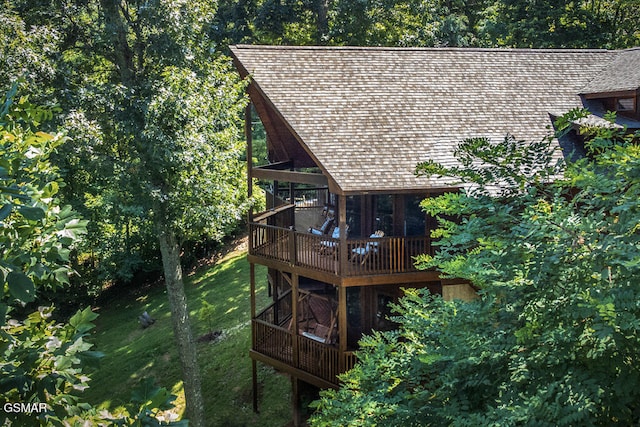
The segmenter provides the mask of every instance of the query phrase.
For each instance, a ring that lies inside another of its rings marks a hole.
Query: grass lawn
[[[214,306],[213,329],[223,333],[217,341],[198,343],[198,348],[207,423],[211,426],[268,426],[281,427],[289,423],[292,415],[289,378],[259,363],[258,374],[260,394],[259,415],[252,412],[251,361],[248,354],[251,340],[249,289],[249,266],[243,253],[235,251],[222,258],[215,266],[202,268],[184,279],[194,334],[196,338],[208,332],[208,325],[198,317],[203,299]],[[152,377],[158,386],[165,387],[178,396],[173,412],[183,414],[184,400],[178,356],[174,344],[168,303],[163,284],[145,290],[120,295],[98,307],[99,316],[94,337],[95,349],[105,353],[98,370],[91,375],[90,389],[83,393],[85,401],[97,406],[101,405],[113,409],[129,401],[131,390],[144,378]],[[258,307],[264,307],[268,301],[266,290],[266,271],[256,267],[259,295]],[[157,321],[145,330],[139,325],[137,318],[145,309]]]

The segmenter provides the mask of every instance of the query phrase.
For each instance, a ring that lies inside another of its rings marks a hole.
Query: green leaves
[[[164,388],[161,388],[155,385],[154,381],[150,378],[145,378],[137,388],[132,391],[131,402],[140,405],[140,407],[148,410],[153,409],[160,409],[164,410],[173,407],[172,402],[177,397],[169,392]]]
[[[92,321],[99,317],[88,307],[79,311],[72,316],[68,324],[57,324],[49,320],[54,309],[42,307],[21,322],[13,320],[3,327],[0,336],[0,347],[2,354],[0,361],[0,404],[11,402],[39,402],[47,404],[47,425],[99,425],[154,426],[166,425],[187,426],[186,421],[162,424],[156,417],[159,411],[172,408],[175,396],[153,384],[153,380],[147,378],[133,391],[131,403],[114,415],[105,410],[95,410],[81,399],[81,393],[89,387],[90,378],[82,372],[88,367],[95,367],[104,354],[90,349],[94,346],[87,340],[88,333],[94,328]],[[14,425],[31,425],[34,421],[33,414],[0,412],[0,422],[5,423],[8,419]]]
[[[32,280],[22,272],[18,271],[12,271],[7,275],[6,279],[11,297],[23,303],[33,302],[35,298],[35,286]]]
[[[76,334],[83,334],[94,328],[96,326],[91,322],[99,316],[92,311],[90,307],[88,307],[81,311],[78,311],[75,315],[71,317],[69,321],[69,325],[74,328]]]
[[[18,208],[18,212],[27,220],[36,221],[41,220],[45,218],[45,212],[43,208],[37,207],[22,206]]]
[[[5,203],[0,210],[0,221],[2,221],[6,219],[11,213],[14,206],[10,203]]]
[[[49,157],[65,140],[62,136],[39,132],[36,127],[40,120],[50,118],[52,111],[33,106],[26,97],[15,99],[18,93],[17,84],[4,100],[3,114],[0,118],[0,164],[2,168],[0,195],[0,244],[3,249],[0,255],[0,274],[3,284],[2,302],[7,305],[17,303],[23,305],[35,300],[38,287],[45,286],[52,288],[69,284],[69,277],[73,272],[69,264],[70,250],[86,230],[87,222],[78,220],[70,207],[60,208],[56,197],[59,189],[57,170],[50,162]],[[4,324],[4,315],[0,320],[0,324]]]

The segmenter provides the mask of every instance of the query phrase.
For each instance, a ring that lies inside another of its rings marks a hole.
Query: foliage
[[[583,48],[587,47],[596,48],[604,47],[613,48],[635,47],[640,40],[640,33],[636,24],[640,16],[640,3],[636,0],[575,1],[557,0],[542,0],[534,2],[527,2],[515,0],[504,0],[496,3],[491,10],[491,18],[484,23],[484,36],[489,40],[495,40],[499,45],[521,47],[557,48],[562,47]]]
[[[159,413],[173,408],[176,396],[170,393],[166,388],[155,385],[153,379],[148,378],[141,381],[138,387],[131,392],[131,404],[127,405],[128,409],[128,413],[120,414],[121,419],[115,420],[117,424],[135,427],[148,427],[163,426],[188,427],[188,420],[176,421],[159,421]]]
[[[477,0],[471,1],[429,0],[243,0],[239,2],[222,1],[218,6],[218,14],[212,35],[222,47],[233,43],[358,45],[375,46],[442,46],[523,47],[623,48],[637,46],[640,42],[640,32],[637,25],[640,14],[640,3],[636,0],[582,0],[578,1],[556,0],[525,1],[521,0]]]
[[[136,282],[150,272],[159,272],[161,263],[153,220],[133,186],[143,158],[133,145],[142,143],[136,135],[145,128],[145,111],[159,86],[172,84],[163,80],[170,66],[188,70],[200,78],[207,74],[208,56],[215,57],[232,43],[304,44],[411,46],[630,47],[640,44],[637,22],[640,17],[640,4],[635,0],[525,2],[518,0],[478,0],[470,2],[430,0],[287,0],[197,1],[186,7],[182,1],[170,0],[107,2],[97,0],[73,2],[6,0],[0,15],[0,83],[6,87],[20,76],[29,83],[25,88],[35,101],[59,105],[64,113],[60,119],[69,136],[83,144],[66,144],[51,156],[68,183],[59,193],[63,200],[91,222],[79,252],[77,269],[84,278],[82,284],[71,279],[78,288],[67,298],[75,298],[83,293],[98,294],[104,284]],[[213,236],[199,235],[195,238],[216,240],[222,231],[216,231]]]
[[[59,207],[58,193],[63,184],[56,169],[50,161],[50,155],[66,141],[61,134],[49,134],[37,130],[43,121],[50,119],[53,113],[49,110],[32,105],[26,97],[16,99],[18,88],[16,84],[3,100],[0,112],[0,210],[0,245],[2,249],[0,261],[0,276],[3,286],[3,292],[0,304],[0,323],[4,322],[5,315],[10,304],[24,305],[36,299],[36,288],[57,289],[69,283],[69,276],[74,273],[71,266],[70,253],[79,235],[86,231],[86,221],[79,220],[69,206]]]
[[[164,71],[151,99],[145,116],[146,126],[141,138],[146,151],[140,154],[145,160],[144,169],[138,170],[144,179],[138,198],[150,195],[147,206],[159,203],[166,207],[167,219],[183,239],[200,239],[203,235],[220,241],[237,223],[246,209],[246,180],[243,175],[245,165],[241,160],[241,139],[238,124],[241,120],[244,103],[243,92],[244,84],[231,74],[228,65],[218,62],[207,68],[207,74],[201,75],[183,69],[169,68]]]
[[[66,115],[64,125],[69,135],[84,142],[62,147],[56,160],[69,178],[64,197],[92,221],[89,238],[78,259],[83,271],[90,272],[98,266],[97,286],[103,281],[131,280],[138,270],[160,266],[160,249],[170,299],[175,310],[177,339],[186,341],[178,346],[183,350],[185,368],[196,368],[193,358],[187,311],[181,289],[180,254],[185,240],[219,240],[237,225],[247,207],[244,166],[240,159],[242,114],[245,104],[244,85],[232,70],[228,59],[219,55],[207,34],[215,14],[216,2],[204,0],[187,4],[181,0],[135,1],[116,2],[100,0],[66,3],[37,2],[31,5],[17,0],[7,3],[26,23],[44,28],[54,28],[62,39],[55,59],[57,96]],[[185,378],[186,389],[192,383]]]
[[[220,141],[225,137],[220,129],[227,126],[226,133],[233,141],[232,152],[240,149],[239,121],[234,121],[242,111],[241,85],[235,88],[228,59],[219,56],[208,37],[209,27],[215,19],[215,2],[200,1],[187,7],[180,1],[124,2],[120,4],[100,1],[59,2],[11,0],[7,2],[0,18],[1,38],[7,41],[0,77],[8,81],[22,75],[29,83],[28,89],[37,96],[60,106],[62,113],[58,122],[72,139],[83,144],[65,144],[51,158],[64,174],[67,185],[59,192],[66,202],[91,221],[87,237],[80,248],[77,268],[90,285],[88,291],[95,294],[106,284],[131,282],[143,273],[160,270],[161,264],[155,228],[148,207],[149,198],[139,199],[153,191],[141,179],[146,167],[144,163],[146,144],[157,144],[149,139],[158,136],[158,130],[147,127],[149,120],[158,120],[158,111],[149,111],[149,107],[163,101],[166,125],[160,132],[169,137],[169,119],[173,129],[180,128],[185,120],[192,120],[188,134],[182,129],[182,139],[193,138],[191,149],[199,150],[217,129],[213,144],[219,152],[230,147],[221,147]],[[243,208],[239,212],[218,214],[224,223],[189,238],[217,241],[236,224]],[[215,158],[216,162],[229,160],[227,171],[234,170],[237,177],[228,194],[240,194],[246,186],[242,178],[242,169],[230,153],[228,159]],[[173,99],[159,99],[167,95],[166,87],[174,87]],[[227,116],[218,118],[211,108],[219,108]],[[200,203],[209,210],[222,203]],[[184,108],[176,116],[170,108]],[[187,87],[191,93],[179,99]],[[212,117],[209,124],[203,117]],[[220,172],[221,166],[210,170]]]
[[[477,44],[474,26],[482,11],[490,3],[485,1],[464,2],[401,0],[367,0],[363,1],[337,0],[330,11],[330,33],[333,43],[353,45],[412,46],[467,46]]]
[[[87,308],[79,311],[71,317],[68,324],[57,324],[49,319],[54,309],[43,307],[31,314],[22,322],[13,319],[0,330],[2,355],[0,359],[0,378],[1,404],[21,402],[46,404],[44,411],[20,412],[0,411],[1,424],[54,426],[88,424],[94,425],[157,426],[164,425],[185,426],[187,422],[165,423],[158,420],[159,411],[171,408],[175,397],[162,388],[155,386],[151,379],[144,380],[132,393],[131,402],[119,411],[112,413],[105,410],[98,410],[82,400],[79,394],[88,388],[90,379],[85,372],[87,367],[96,366],[103,354],[90,349],[94,346],[86,340],[94,326],[93,321],[99,316]]]
[[[76,313],[66,325],[56,324],[49,319],[53,308],[41,308],[28,316],[24,323],[13,320],[3,327],[1,332],[2,352],[0,360],[0,370],[1,374],[0,387],[3,403],[10,402],[41,402],[47,404],[47,413],[42,415],[41,420],[60,424],[61,420],[78,415],[84,410],[89,409],[89,405],[83,404],[75,393],[88,387],[89,378],[82,372],[82,366],[92,363],[103,355],[89,349],[93,346],[84,340],[93,326],[92,321],[97,317],[89,308]],[[4,423],[8,419],[19,425],[28,425],[33,422],[34,414],[28,413],[8,413],[1,411],[0,422]]]
[[[205,322],[207,325],[209,333],[213,332],[213,320],[215,312],[215,307],[211,304],[206,301],[207,300],[202,300],[202,305],[199,311],[198,317],[200,321]]]
[[[38,130],[43,121],[52,119],[52,110],[32,105],[26,97],[17,98],[18,84],[2,100],[0,115],[0,178],[2,182],[0,189],[0,246],[2,253],[0,263],[3,285],[0,338],[0,389],[3,408],[5,404],[30,404],[38,407],[39,411],[1,411],[0,423],[11,425],[67,425],[73,423],[136,425],[159,425],[155,415],[156,408],[161,408],[170,403],[169,396],[154,388],[151,401],[135,402],[131,410],[117,415],[97,411],[77,395],[87,388],[89,378],[82,370],[95,364],[103,355],[91,349],[93,345],[86,341],[97,315],[88,308],[79,311],[69,319],[68,324],[58,324],[51,320],[53,307],[41,307],[21,321],[15,318],[6,321],[10,303],[19,308],[34,301],[43,290],[58,290],[69,285],[69,275],[73,273],[70,263],[70,251],[86,228],[86,221],[78,219],[69,206],[60,208],[57,193],[64,183],[48,157],[67,140],[60,134],[48,134]]]
[[[59,43],[59,33],[54,29],[46,26],[28,25],[20,15],[3,3],[3,7],[0,11],[0,94],[8,91],[13,83],[21,79],[31,84],[35,90],[33,95],[38,97],[42,100],[53,95],[51,85],[55,78],[55,66],[53,58]],[[30,88],[22,87],[22,93]]]
[[[636,425],[640,419],[640,371],[634,359],[640,342],[640,289],[637,285],[640,263],[640,235],[637,228],[640,215],[640,133],[630,134],[620,127],[588,128],[586,146],[591,156],[564,166],[564,177],[548,183],[548,178],[559,166],[548,151],[531,159],[525,144],[494,144],[486,140],[467,141],[459,147],[458,158],[473,160],[470,173],[463,173],[465,168],[445,168],[426,163],[417,167],[420,172],[448,175],[477,184],[476,192],[463,191],[422,202],[427,212],[444,218],[435,236],[440,239],[440,251],[433,257],[421,257],[422,268],[436,267],[449,276],[466,279],[480,289],[480,299],[471,302],[449,301],[411,289],[396,307],[399,331],[364,339],[357,367],[343,376],[344,386],[338,391],[325,392],[317,404],[318,410],[311,425],[511,425]],[[504,159],[529,159],[516,169]],[[575,118],[585,113],[572,112]]]

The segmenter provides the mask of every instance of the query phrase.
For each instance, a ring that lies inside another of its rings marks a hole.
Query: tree
[[[4,409],[0,413],[0,423],[15,425],[62,425],[66,423],[100,425],[115,423],[122,425],[137,425],[141,422],[157,422],[157,410],[170,408],[173,397],[165,390],[145,384],[134,392],[133,403],[116,415],[96,410],[82,400],[78,393],[88,388],[89,377],[83,372],[100,359],[102,354],[93,350],[87,339],[97,315],[88,307],[75,313],[66,324],[52,322],[53,307],[42,307],[28,315],[23,314],[25,306],[38,300],[43,290],[62,288],[69,285],[69,276],[74,273],[69,262],[69,254],[86,229],[86,221],[80,220],[70,206],[59,206],[58,191],[64,184],[48,157],[67,140],[61,133],[51,134],[39,131],[43,121],[52,119],[52,110],[31,104],[26,96],[17,97],[19,85],[15,84],[8,94],[0,100],[0,212],[0,274],[3,290],[0,306],[0,402]],[[138,398],[143,393],[145,400]]]
[[[199,376],[195,345],[190,328],[180,261],[181,246],[186,238],[206,235],[220,238],[240,219],[245,208],[243,202],[246,192],[242,163],[239,159],[241,146],[237,125],[243,108],[242,93],[244,85],[236,81],[227,68],[218,64],[218,69],[209,69],[207,76],[199,76],[189,71],[169,68],[164,76],[163,86],[150,103],[143,140],[147,145],[145,164],[150,174],[143,183],[150,189],[149,204],[158,235],[176,339],[182,364],[188,408],[191,403],[189,418],[196,425],[203,425],[201,399],[198,403]],[[194,415],[201,420],[198,424]],[[213,95],[203,98],[203,94]]]
[[[0,92],[4,94],[9,91],[14,82],[20,79],[29,83],[21,87],[21,93],[26,94],[32,91],[31,95],[44,99],[51,96],[53,91],[51,85],[55,77],[55,67],[51,52],[55,52],[58,47],[58,33],[53,29],[45,26],[29,25],[10,7],[4,7],[0,12]]]
[[[555,48],[561,47],[574,48],[622,48],[636,46],[640,40],[637,24],[640,14],[640,3],[636,0],[591,1],[539,0],[529,2],[516,0],[501,0],[487,10],[480,37],[492,45],[519,47]]]
[[[474,302],[447,301],[420,291],[409,291],[396,308],[399,331],[364,338],[357,367],[343,377],[343,388],[323,393],[311,425],[517,425],[633,425],[640,419],[639,393],[640,371],[635,361],[640,321],[638,277],[640,265],[640,236],[637,231],[640,214],[640,133],[631,134],[622,129],[610,127],[585,129],[589,157],[567,165],[554,162],[548,141],[531,145],[509,138],[497,144],[486,139],[465,140],[456,153],[463,165],[449,168],[429,162],[418,166],[419,173],[452,176],[476,188],[422,202],[427,211],[440,217],[439,252],[432,258],[424,255],[421,266],[437,268],[450,276],[464,278],[480,288],[480,298]],[[575,112],[563,122],[569,124],[583,114]]]
[[[240,160],[242,114],[245,103],[244,86],[231,69],[228,59],[217,54],[207,34],[215,12],[214,2],[205,1],[187,4],[172,0],[147,2],[100,0],[80,3],[75,15],[47,12],[43,16],[53,15],[63,29],[76,31],[67,38],[66,50],[61,56],[59,72],[66,80],[68,89],[63,90],[64,106],[69,112],[65,124],[70,136],[81,139],[87,143],[68,147],[70,154],[60,159],[74,179],[70,181],[70,199],[78,201],[105,224],[111,224],[111,233],[121,240],[130,233],[153,232],[160,252],[172,315],[174,333],[182,366],[188,418],[193,425],[203,425],[203,413],[196,348],[189,325],[189,315],[184,294],[180,258],[183,243],[188,239],[220,239],[237,224],[246,208],[246,183],[243,164]]]
[[[93,220],[89,242],[97,245],[86,249],[80,260],[87,268],[113,266],[102,280],[131,279],[133,271],[158,258],[162,259],[174,324],[174,332],[182,360],[188,417],[194,425],[203,425],[195,345],[191,334],[181,275],[180,256],[183,243],[189,239],[220,239],[236,225],[246,209],[246,181],[240,156],[242,112],[245,104],[244,87],[230,67],[230,61],[217,53],[208,34],[215,15],[215,3],[205,0],[187,5],[180,1],[162,0],[150,2],[99,0],[68,3],[28,2],[17,0],[8,3],[9,10],[20,16],[25,24],[42,28],[55,28],[59,37],[59,51],[52,55],[56,65],[56,98],[66,115],[63,125],[71,137],[83,143],[64,146],[56,159],[69,178],[64,193],[67,200]],[[93,261],[103,254],[114,256],[100,263]],[[156,244],[151,244],[149,236],[154,236]],[[112,273],[122,269],[120,276]]]

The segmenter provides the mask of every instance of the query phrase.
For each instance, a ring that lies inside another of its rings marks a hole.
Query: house
[[[554,117],[577,107],[589,106],[594,114],[588,120],[601,121],[605,110],[616,110],[621,124],[640,129],[640,48],[620,51],[596,50],[546,50],[235,46],[230,49],[240,76],[250,78],[248,93],[267,135],[268,165],[253,167],[251,133],[247,131],[250,184],[258,179],[270,189],[267,211],[251,214],[249,255],[252,299],[252,348],[255,393],[256,362],[263,362],[291,375],[295,400],[304,383],[322,388],[339,386],[336,375],[354,366],[358,339],[367,332],[392,328],[387,304],[402,295],[402,287],[424,287],[447,298],[474,298],[474,288],[459,280],[443,279],[437,272],[416,270],[413,256],[434,251],[430,235],[435,221],[419,209],[420,200],[457,189],[444,179],[417,177],[414,173],[417,163],[430,159],[446,164],[454,163],[453,150],[463,138],[485,136],[499,140],[510,134],[521,140],[539,140],[548,134]],[[257,309],[255,295],[255,264],[267,266],[271,305]],[[558,155],[572,156],[581,151],[580,133],[574,132],[559,142]]]

